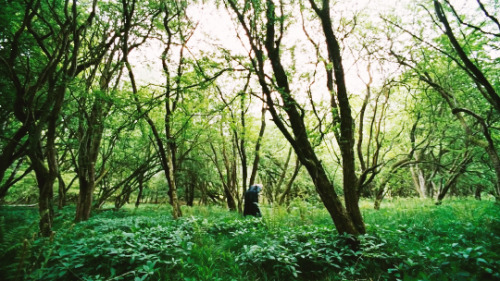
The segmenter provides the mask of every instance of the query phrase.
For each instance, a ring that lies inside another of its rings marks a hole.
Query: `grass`
[[[127,205],[123,210],[95,213],[89,221],[77,224],[72,223],[74,209],[69,207],[60,212],[56,220],[56,235],[50,239],[36,238],[36,210],[23,208],[0,207],[0,264],[0,280],[326,280],[500,280],[500,207],[492,201],[478,201],[471,199],[454,199],[436,207],[431,200],[409,199],[392,199],[384,202],[380,211],[373,210],[371,201],[362,201],[361,205],[368,231],[367,235],[359,237],[360,247],[352,250],[351,238],[337,234],[329,216],[323,207],[296,200],[289,207],[263,206],[263,219],[245,218],[218,206],[183,208],[184,218],[172,220],[169,206],[147,205],[136,208]]]

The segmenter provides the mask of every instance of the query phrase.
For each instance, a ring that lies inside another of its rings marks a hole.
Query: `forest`
[[[319,0],[0,0],[0,280],[500,280],[500,3],[496,0],[335,1]],[[264,186],[258,197],[262,217],[243,217],[245,192],[255,183]]]

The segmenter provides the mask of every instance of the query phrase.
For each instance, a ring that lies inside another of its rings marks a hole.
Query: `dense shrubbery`
[[[76,224],[70,223],[73,210],[67,209],[59,213],[57,232],[51,239],[40,239],[32,236],[37,226],[29,221],[37,221],[32,210],[19,210],[5,207],[1,209],[0,242],[3,279],[49,280],[294,280],[355,280],[362,279],[385,280],[500,280],[500,224],[499,207],[490,202],[467,201],[451,201],[449,205],[435,206],[421,201],[389,202],[394,205],[380,211],[364,210],[369,234],[360,237],[356,244],[351,237],[336,234],[325,212],[310,206],[302,205],[288,210],[264,208],[264,219],[244,218],[216,207],[185,209],[186,216],[176,221],[172,220],[166,209],[151,206],[137,210],[98,213],[87,222]]]

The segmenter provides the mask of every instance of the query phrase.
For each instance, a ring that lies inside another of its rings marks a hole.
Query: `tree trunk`
[[[442,29],[444,33],[447,37],[462,62],[465,69],[465,73],[471,77],[474,82],[482,86],[486,90],[485,99],[487,101],[496,109],[497,113],[500,113],[500,97],[493,86],[482,71],[478,68],[468,56],[456,38],[446,16],[441,4],[438,0],[434,0],[434,4],[437,17],[443,23],[444,29]],[[495,19],[497,26],[499,22]]]
[[[237,210],[241,213],[242,213],[242,209],[243,203],[242,196],[239,196],[238,172],[237,155],[238,143],[236,138],[234,140],[232,152],[232,157],[230,161],[229,162],[230,166],[229,172],[230,178],[230,182],[231,184],[229,186],[231,191],[233,195],[234,200],[236,200],[237,205],[238,209]],[[245,165],[245,168],[242,167],[242,169],[247,169]]]
[[[185,192],[187,192],[186,197],[186,202],[187,206],[193,207],[194,206],[194,202],[195,190],[196,185],[194,183],[192,184],[187,184],[189,185],[189,189]]]
[[[200,206],[204,205],[208,203],[207,197],[207,189],[206,184],[205,182],[201,182],[199,188],[200,186],[200,191],[201,193],[199,203],[198,205]]]
[[[284,19],[275,15],[275,6],[272,0],[267,1],[265,40],[265,48],[267,51],[267,56],[272,68],[279,95],[283,101],[283,106],[279,107],[287,114],[288,122],[293,132],[290,133],[281,116],[277,111],[277,106],[275,106],[274,95],[267,82],[267,75],[264,67],[265,63],[263,50],[259,44],[255,42],[245,18],[234,2],[228,0],[228,3],[236,14],[240,23],[245,29],[255,57],[252,61],[253,67],[256,73],[260,85],[266,97],[266,103],[276,125],[293,148],[300,161],[308,171],[319,195],[322,200],[332,219],[338,232],[356,235],[360,234],[362,229],[355,226],[352,219],[347,212],[335,191],[333,184],[329,179],[321,162],[317,157],[309,140],[303,117],[299,111],[298,104],[292,97],[287,75],[281,63],[279,45],[281,41],[276,39],[275,21]]]
[[[389,181],[392,177],[392,175],[396,169],[394,165],[393,168],[380,184],[380,185],[376,191],[375,192],[374,210],[379,210],[381,205],[381,203],[385,196],[387,192],[387,185]]]
[[[480,184],[476,185],[475,192],[475,199],[477,200],[481,200],[481,193],[483,188],[482,185],[478,185]]]
[[[187,206],[193,207],[194,202],[195,190],[196,187],[198,183],[198,179],[196,177],[195,173],[191,170],[190,169],[188,173],[189,179],[187,183],[185,183],[185,198]]]
[[[385,196],[385,188],[386,184],[382,186],[376,191],[375,195],[374,208],[375,210],[379,210],[381,205],[381,203]]]
[[[66,200],[66,186],[64,181],[60,173],[59,173],[57,177],[58,179],[58,209],[60,210],[65,206]]]
[[[32,147],[29,154],[30,159],[33,165],[37,181],[39,192],[39,211],[40,219],[39,224],[40,234],[44,237],[49,237],[52,233],[52,228],[54,211],[53,210],[53,186],[55,178],[45,166],[43,163],[43,159],[39,153],[34,152]],[[30,142],[38,142],[40,141],[34,140],[30,140]],[[34,135],[30,135],[31,138]]]
[[[365,233],[366,231],[359,205],[359,182],[355,172],[354,133],[354,121],[351,115],[351,109],[346,88],[344,72],[339,44],[335,35],[330,16],[330,0],[324,0],[322,9],[319,9],[313,0],[308,1],[316,13],[320,18],[327,46],[329,62],[333,65],[333,72],[325,66],[327,74],[327,87],[331,95],[331,108],[334,121],[340,126],[340,134],[336,134],[342,157],[343,179],[343,186],[345,203],[348,214],[358,233]],[[334,80],[336,84],[336,90],[333,86]],[[340,112],[340,118],[337,117]],[[337,96],[334,96],[335,91]]]
[[[169,154],[167,158],[168,164],[168,168],[166,172],[167,174],[167,179],[169,186],[169,192],[171,204],[173,209],[172,212],[174,220],[175,219],[179,219],[177,218],[182,217],[182,213],[177,193],[177,188],[175,178],[175,172],[173,167],[174,165],[172,161],[172,158]]]
[[[53,206],[53,187],[54,181],[52,177],[47,174],[43,174],[37,173],[37,179],[39,187],[39,210],[40,220],[39,225],[40,231],[42,236],[47,237],[51,235],[52,231],[53,219],[54,215]]]
[[[419,168],[417,164],[410,166],[410,171],[412,175],[413,182],[416,190],[419,195],[420,198],[427,198],[426,191],[427,190],[425,177],[422,170]]]
[[[281,187],[286,176],[286,175],[291,157],[292,152],[292,148],[290,148],[287,154],[287,158],[283,167],[274,191],[274,194],[271,194],[271,198],[272,202],[276,201],[280,202],[278,200],[278,196],[282,193],[281,191]]]
[[[486,140],[486,144],[481,144],[481,145],[488,155],[493,166],[496,175],[495,194],[496,200],[499,201],[500,199],[500,158],[496,149],[495,144],[492,137],[488,126],[483,118],[475,113],[467,109],[461,108],[453,108],[451,112],[461,119],[460,112],[465,113],[475,118],[479,123],[482,129],[482,133]],[[466,132],[470,132],[466,125]],[[466,123],[462,122],[463,126]],[[478,141],[475,142],[478,143]]]
[[[496,200],[499,201],[500,199],[500,159],[497,153],[495,148],[492,146],[492,142],[489,142],[489,144],[486,150],[493,165],[495,173],[496,173],[495,196]]]
[[[54,106],[50,115],[47,119],[49,124],[47,132],[47,137],[45,153],[43,151],[41,141],[41,135],[42,129],[41,125],[46,122],[40,122],[41,124],[36,125],[36,121],[32,120],[29,132],[28,140],[30,145],[28,155],[30,158],[36,177],[39,190],[39,205],[40,223],[39,221],[40,232],[42,236],[46,237],[51,236],[54,211],[53,208],[53,187],[57,173],[57,163],[55,155],[55,133],[57,110]],[[46,155],[49,168],[47,168],[44,163],[44,154]]]
[[[459,104],[453,95],[447,91],[440,85],[433,81],[431,77],[426,73],[422,74],[420,73],[420,79],[434,88],[442,97],[447,103],[452,110],[452,112],[460,122],[466,134],[470,138],[469,141],[484,149],[488,155],[493,166],[496,176],[495,194],[496,200],[500,200],[500,158],[496,150],[493,140],[489,131],[489,127],[483,118],[471,110],[464,108],[459,108]],[[500,110],[500,99],[493,89],[487,86],[489,83],[475,66],[470,61],[465,65],[471,72],[467,73],[472,76],[477,75],[478,81],[477,82],[490,89],[488,92],[494,100],[490,102],[498,110]],[[486,144],[477,139],[471,128],[467,124],[461,113],[465,113],[475,118],[479,123],[481,127],[483,136],[484,136],[487,142]],[[447,35],[451,41],[453,36],[453,35],[448,25],[440,3],[435,0],[436,10],[439,18],[446,25]],[[461,47],[454,44],[454,47],[458,53]],[[461,54],[461,58],[465,63],[468,59]]]
[[[76,207],[75,222],[85,221],[89,219],[91,214],[93,198],[93,194],[95,189],[95,165],[94,158],[89,154],[93,154],[88,150],[93,148],[86,145],[90,141],[85,137],[81,142],[79,155],[78,156],[78,160],[79,166],[78,170],[79,188],[79,193]],[[96,155],[97,157],[97,151],[95,151]]]
[[[92,181],[91,183],[88,178],[83,175],[79,179],[79,185],[80,183],[77,205],[76,209],[75,222],[78,222],[88,220],[90,217],[92,206],[93,194],[95,186]]]
[[[240,138],[239,151],[241,160],[242,180],[242,189],[243,189],[241,194],[237,194],[238,205],[238,209],[239,213],[243,213],[243,202],[242,198],[246,190],[247,183],[248,177],[248,167],[247,169],[248,164],[246,148],[246,129],[245,114],[246,116],[245,107],[245,94],[241,95],[240,110],[240,118],[242,126],[242,133]],[[245,93],[249,81],[251,76],[249,74],[247,82],[243,91]]]
[[[228,209],[231,211],[236,211],[237,209],[236,201],[235,200],[233,195],[230,190],[226,185],[224,188],[224,193],[226,198]]]
[[[280,198],[279,203],[281,205],[283,205],[287,199],[289,200],[291,189],[296,178],[302,166],[298,158],[298,156],[296,159],[295,168],[293,173],[289,181],[288,182],[286,187]]]
[[[463,156],[462,156],[458,159],[456,159],[455,163],[456,163],[450,170],[450,176],[447,180],[443,187],[440,191],[437,197],[437,201],[436,204],[441,204],[443,199],[452,186],[454,186],[459,177],[464,173],[467,165],[471,162],[472,158],[472,157],[469,152],[470,151],[466,151]],[[459,159],[462,159],[462,161],[458,162]]]
[[[90,217],[92,205],[93,195],[96,185],[96,164],[99,153],[100,146],[104,129],[104,110],[103,106],[105,102],[100,97],[96,97],[93,104],[91,113],[87,120],[80,119],[78,139],[79,138],[80,143],[78,157],[78,174],[80,186],[79,187],[80,191],[77,203],[77,209],[75,219],[76,222],[88,220]],[[107,84],[101,90],[107,90]]]
[[[55,148],[56,130],[58,117],[61,110],[66,88],[65,85],[55,87],[55,81],[51,79],[49,83],[49,91],[52,95],[48,98],[53,98],[53,105],[51,111],[41,119],[47,118],[45,122],[40,122],[37,126],[35,121],[29,136],[30,139],[31,149],[30,157],[37,179],[39,190],[39,195],[40,231],[43,237],[47,237],[51,235],[51,231],[54,213],[53,206],[53,188],[55,180],[59,172],[58,167],[56,147]],[[45,167],[43,155],[44,155],[41,142],[42,124],[47,124],[45,157],[47,158],[48,169]]]
[[[233,182],[232,171],[231,166],[227,157],[225,146],[224,143],[223,152],[223,160],[226,174],[225,177],[219,164],[218,155],[216,150],[212,143],[210,143],[211,149],[213,153],[214,157],[212,160],[213,161],[223,186],[223,189],[227,204],[230,211],[236,211],[237,209],[236,201],[233,194],[232,189]]]
[[[251,172],[251,174],[249,182],[249,186],[254,185],[255,181],[257,175],[259,162],[260,160],[260,148],[264,133],[265,133],[266,123],[265,117],[267,109],[266,108],[266,103],[263,102],[261,112],[261,124],[258,137],[255,145],[254,154],[255,154]],[[243,194],[244,194],[247,188],[247,186],[243,186]]]
[[[338,232],[352,234],[356,235],[360,233],[349,216],[346,209],[343,206],[339,198],[335,192],[333,184],[329,180],[323,167],[318,160],[319,159],[304,157],[301,161],[308,171],[325,206],[332,218]]]
[[[230,160],[227,154],[226,148],[224,144],[222,154],[223,152],[223,159],[224,165],[226,172],[226,183],[224,186],[224,190],[229,210],[232,211],[236,211],[237,209],[236,201],[234,196],[236,188],[236,160],[233,152],[233,158]],[[234,153],[234,145],[232,150]]]
[[[136,202],[135,203],[135,207],[138,208],[140,204],[144,188],[144,184],[143,182],[142,175],[139,179],[139,192],[137,196]]]

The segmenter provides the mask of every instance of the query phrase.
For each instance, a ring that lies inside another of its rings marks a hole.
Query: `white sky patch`
[[[213,1],[206,1],[206,3],[193,5],[188,8],[188,16],[198,24],[194,34],[187,45],[195,56],[204,53],[217,52],[217,48],[225,48],[235,55],[248,55],[248,42],[245,34],[241,34],[241,40],[237,38],[236,26],[232,19],[234,15],[221,4],[218,8]],[[376,26],[381,24],[380,14],[395,14],[405,19],[410,19],[413,15],[409,14],[408,5],[416,3],[409,0],[398,1],[394,0],[359,0],[355,1],[340,1],[331,8],[332,19],[335,26],[343,18],[351,18],[353,13],[361,12],[368,17],[362,17]],[[297,71],[313,73],[316,60],[316,53],[303,32],[298,3],[297,6],[296,20],[286,31],[282,46],[284,64],[290,67],[293,63],[285,60],[293,60]],[[163,72],[161,65],[161,54],[164,47],[162,43],[157,41],[151,41],[139,49],[132,53],[130,58],[138,80],[141,85],[164,83]],[[360,60],[345,50],[343,56],[343,61],[348,89],[351,93],[360,93],[364,91],[364,81],[368,81],[368,76],[366,70],[366,62]],[[468,13],[478,8],[474,0],[456,0],[452,2],[459,13]],[[374,86],[381,84],[386,72],[396,71],[397,66],[389,66],[373,67]],[[317,29],[307,29],[311,36],[319,43],[324,44],[324,38],[319,25],[319,19],[305,25],[315,25]],[[317,70],[319,75],[315,85],[315,91],[326,93],[323,70],[319,66]],[[297,93],[302,95],[309,86],[295,81],[292,85]],[[287,48],[293,45],[298,45],[292,57]],[[383,45],[388,43],[380,41],[374,43]],[[345,42],[349,47],[349,37]],[[304,1],[307,8],[310,4]],[[367,34],[370,35],[370,30],[366,30]]]

